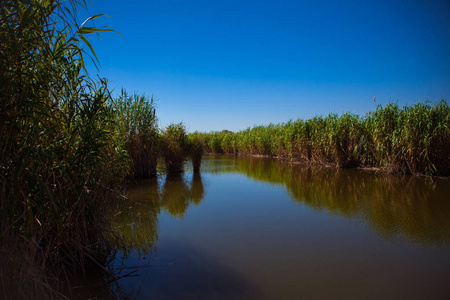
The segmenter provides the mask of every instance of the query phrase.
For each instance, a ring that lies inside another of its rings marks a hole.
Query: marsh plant
[[[190,154],[192,161],[193,169],[194,173],[196,173],[200,172],[200,170],[202,159],[204,153],[204,149],[205,145],[203,140],[199,134],[189,134],[188,137],[189,144]]]
[[[111,105],[114,109],[115,123],[119,134],[119,138],[123,140],[126,149],[132,163],[132,169],[130,173],[131,177],[154,177],[157,173],[157,161],[160,154],[160,135],[157,123],[155,104],[154,97],[149,98],[144,94],[134,94],[131,96],[123,89],[121,95],[113,100]]]
[[[396,103],[391,103],[385,106],[378,106],[374,112],[370,112],[363,116],[346,113],[341,115],[333,114],[323,117],[319,116],[305,120],[300,119],[277,125],[257,126],[235,133],[227,131],[203,133],[195,132],[196,138],[200,138],[204,141],[205,151],[209,153],[276,156],[309,163],[322,164],[330,164],[342,167],[380,167],[388,171],[402,173],[450,176],[450,109],[446,101],[443,100],[436,104],[422,103],[401,108]]]
[[[89,268],[97,268],[108,273],[105,269],[114,252],[116,237],[111,229],[108,208],[117,198],[117,192],[131,168],[131,161],[127,152],[133,150],[133,143],[148,146],[151,134],[140,126],[129,126],[130,134],[124,135],[118,126],[117,107],[111,106],[113,101],[105,79],[91,77],[85,67],[86,54],[96,62],[96,56],[89,41],[90,35],[111,30],[91,26],[89,22],[101,16],[93,16],[79,26],[76,18],[77,10],[84,7],[84,1],[27,1],[10,0],[2,2],[0,13],[0,227],[0,299],[18,299],[61,298],[61,279],[83,275]],[[145,120],[153,130],[155,119],[151,101],[139,96],[133,99],[133,105],[146,108],[141,112],[146,116]],[[135,173],[152,171],[146,167],[144,171],[134,169]]]
[[[172,124],[168,126],[162,131],[161,135],[162,145],[163,149],[162,154],[164,158],[167,173],[176,173],[183,172],[184,168],[184,163],[189,153],[190,149],[190,145],[189,141],[185,127],[181,122],[177,124]]]

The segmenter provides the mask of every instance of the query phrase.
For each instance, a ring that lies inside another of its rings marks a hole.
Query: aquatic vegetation
[[[278,156],[294,160],[320,164],[324,163],[331,164],[341,167],[380,167],[393,172],[446,176],[450,176],[450,108],[445,100],[435,104],[423,103],[399,108],[397,104],[391,103],[384,107],[379,106],[374,112],[370,112],[364,116],[359,116],[347,113],[341,115],[331,114],[325,117],[319,116],[306,120],[297,120],[275,125],[257,126],[234,133],[229,131],[202,133],[194,133],[205,141],[205,151],[210,153],[227,154]]]
[[[204,142],[201,137],[197,134],[191,134],[189,135],[188,136],[189,141],[190,155],[192,160],[193,170],[196,174],[200,171],[201,163],[204,152]]]
[[[170,173],[182,172],[184,163],[186,158],[189,153],[189,141],[185,127],[181,122],[177,124],[172,124],[168,126],[162,131],[161,136],[163,148],[163,152],[162,154],[164,158],[167,172]]]
[[[157,172],[157,161],[160,154],[161,143],[159,130],[157,124],[157,120],[155,106],[153,97],[149,99],[146,95],[133,94],[131,97],[123,89],[121,95],[111,101],[111,105],[115,119],[115,130],[118,134],[120,139],[125,143],[125,148],[132,162],[133,166],[131,173],[132,177],[149,177],[156,176]]]
[[[101,16],[91,17],[79,27],[75,17],[77,9],[85,5],[82,1],[12,1],[2,1],[0,13],[1,46],[0,57],[0,278],[0,298],[22,299],[59,298],[63,279],[84,274],[87,269],[98,268],[107,275],[105,267],[113,255],[117,238],[112,231],[108,207],[115,201],[126,176],[132,167],[129,152],[134,159],[133,145],[140,143],[146,146],[151,135],[147,133],[149,125],[154,130],[154,113],[151,102],[141,98],[133,98],[131,108],[137,107],[119,122],[118,113],[124,113],[112,105],[113,101],[105,79],[91,77],[85,67],[85,56],[90,54],[96,62],[96,56],[88,39],[89,35],[110,30],[90,26],[89,21]],[[127,117],[139,112],[146,115],[132,118]],[[125,97],[117,102],[122,106],[129,99]],[[130,126],[135,119],[146,123]],[[124,133],[123,124],[129,126],[129,133]],[[134,173],[142,172],[135,168]]]

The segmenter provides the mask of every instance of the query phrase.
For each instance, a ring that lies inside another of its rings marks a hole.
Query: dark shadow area
[[[152,257],[149,267],[139,269],[138,272],[142,280],[127,281],[126,279],[119,282],[124,289],[131,295],[137,299],[258,299],[255,288],[249,285],[238,270],[233,270],[229,269],[220,263],[217,259],[208,256],[193,248],[187,243],[175,240],[160,247],[158,251],[162,256],[157,255]]]

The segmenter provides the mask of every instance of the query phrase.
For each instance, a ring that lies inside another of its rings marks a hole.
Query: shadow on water
[[[193,178],[191,182],[191,197],[192,201],[195,205],[199,205],[205,196],[205,190],[200,173],[197,172],[193,174]]]
[[[430,246],[450,243],[450,203],[447,198],[450,193],[450,180],[423,178],[411,176],[397,176],[385,174],[376,175],[370,173],[353,170],[316,169],[296,167],[291,170],[292,178],[286,187],[294,200],[316,210],[325,210],[329,213],[358,220],[367,224],[381,236],[390,239],[402,234],[412,242]]]
[[[182,219],[191,205],[199,205],[206,195],[201,173],[195,173],[190,177],[185,174],[175,173],[160,179],[142,180],[135,183],[129,190],[127,194],[128,201],[124,202],[118,207],[123,212],[115,219],[119,230],[123,236],[127,247],[122,256],[128,261],[125,269],[119,269],[119,278],[130,271],[134,276],[121,278],[118,285],[127,287],[128,297],[147,299],[231,299],[236,297],[241,298],[251,293],[251,289],[245,282],[240,273],[227,268],[218,261],[194,248],[187,242],[173,240],[155,248],[158,237],[158,217],[161,212],[165,212],[174,217]],[[158,257],[157,250],[164,253],[164,257]]]
[[[216,259],[209,256],[194,248],[187,242],[173,240],[166,243],[159,251],[164,252],[164,256],[159,258],[156,254],[152,259],[149,268],[139,270],[140,279],[135,280],[123,281],[122,284],[134,292],[133,296],[140,299],[241,299],[254,294],[253,290],[246,282],[241,273],[228,268]]]

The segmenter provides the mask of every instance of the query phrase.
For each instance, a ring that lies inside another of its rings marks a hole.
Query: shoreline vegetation
[[[280,124],[270,124],[266,126],[256,126],[237,132],[233,132],[225,130],[206,133],[196,132],[189,134],[194,139],[202,141],[205,153],[219,154],[269,156],[276,157],[293,162],[349,168],[378,169],[393,173],[450,177],[450,109],[445,99],[436,104],[423,102],[410,106],[400,107],[394,103],[379,107],[374,111],[362,116],[346,113],[341,115],[331,114],[325,117],[319,116],[305,120],[301,119]]]
[[[394,172],[446,176],[450,176],[450,109],[445,101],[432,105],[421,103],[400,109],[396,104],[390,104],[362,117],[348,114],[293,121],[277,125],[257,126],[235,133],[229,131],[188,134],[183,123],[172,124],[163,129],[158,128],[154,99],[143,94],[129,95],[124,89],[117,97],[109,90],[107,80],[90,75],[86,69],[85,57],[99,63],[89,40],[90,36],[112,30],[90,26],[90,21],[102,16],[94,16],[77,26],[76,11],[87,6],[84,0],[4,1],[0,16],[0,230],[0,299],[62,299],[73,296],[66,282],[94,270],[100,271],[106,282],[114,281],[114,274],[109,268],[115,253],[121,246],[121,236],[112,225],[112,217],[118,215],[116,201],[126,201],[121,195],[130,179],[156,177],[158,158],[164,158],[167,173],[180,173],[187,158],[192,160],[194,173],[199,173],[203,152],[239,155],[267,155],[295,161],[332,164],[342,167],[382,167]]]
[[[119,96],[113,96],[106,79],[89,75],[84,60],[91,59],[98,64],[96,55],[89,39],[92,35],[113,31],[106,28],[94,27],[91,21],[103,16],[97,15],[89,18],[80,25],[76,18],[77,10],[87,8],[84,0],[19,1],[21,0],[2,1],[0,13],[0,212],[0,299],[67,299],[73,296],[68,281],[95,271],[107,282],[114,281],[114,273],[110,264],[116,251],[123,245],[120,233],[113,227],[112,219],[117,213],[116,201],[125,201],[121,194],[131,178],[156,176],[157,159],[163,153],[168,160],[169,149],[180,150],[173,156],[188,155],[192,147],[183,124],[170,125],[162,134],[157,125],[154,100],[142,94],[128,95],[124,89]],[[169,134],[170,128],[175,128],[176,135]]]

